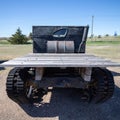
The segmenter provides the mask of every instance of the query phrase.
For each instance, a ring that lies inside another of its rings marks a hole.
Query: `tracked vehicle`
[[[89,26],[33,26],[33,37],[32,35],[33,43],[33,53],[31,53],[22,57],[13,59],[6,62],[0,65],[2,67],[14,67],[9,73],[7,79],[6,85],[6,89],[8,96],[15,94],[19,96],[22,92],[27,98],[32,99],[39,94],[46,93],[49,87],[72,88],[76,88],[81,89],[88,100],[94,99],[95,103],[107,101],[108,99],[112,97],[114,90],[114,82],[112,73],[105,67],[111,67],[120,66],[120,64],[92,55],[86,54],[85,52],[86,42]]]

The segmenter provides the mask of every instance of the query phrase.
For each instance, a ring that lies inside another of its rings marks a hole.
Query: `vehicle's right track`
[[[96,103],[99,103],[107,101],[108,99],[112,97],[114,90],[114,81],[112,73],[108,70],[106,69],[98,68],[94,68],[93,71],[92,77],[94,81],[93,84],[92,88],[93,94],[92,94],[94,98]]]

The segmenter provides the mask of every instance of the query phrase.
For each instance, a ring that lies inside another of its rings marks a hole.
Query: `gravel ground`
[[[6,80],[7,75],[10,69],[4,70],[5,69],[0,70],[0,78],[1,82],[0,87],[0,120],[47,120],[120,120],[120,84],[119,80],[120,76],[120,69],[118,68],[108,68],[113,71],[113,74],[115,78],[115,89],[114,96],[109,100],[105,103],[101,104],[98,104],[83,102],[80,100],[80,94],[74,89],[51,89],[48,93],[48,94],[44,96],[42,101],[38,101],[33,104],[28,103],[24,98],[19,98],[15,100],[10,99],[6,94],[5,88]]]

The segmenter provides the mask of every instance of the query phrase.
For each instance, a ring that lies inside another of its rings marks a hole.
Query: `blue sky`
[[[115,31],[116,33],[120,35],[120,0],[0,0],[0,37],[8,37],[15,32],[18,27],[20,27],[23,33],[24,34],[28,35],[32,30],[32,26],[35,25],[80,25],[84,26],[85,25],[90,25],[89,34],[91,33],[91,16],[94,15],[94,35],[103,35],[108,34],[113,35]]]

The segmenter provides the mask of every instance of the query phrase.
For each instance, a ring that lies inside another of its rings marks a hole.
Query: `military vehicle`
[[[33,26],[33,31],[32,35],[33,43],[33,53],[31,53],[22,57],[16,58],[3,63],[0,66],[3,67],[15,67],[11,69],[8,75],[6,85],[6,89],[8,96],[16,94],[19,95],[22,93],[29,99],[34,99],[36,95],[38,95],[42,93],[46,93],[49,87],[58,88],[74,88],[81,89],[86,97],[89,101],[94,99],[95,103],[99,103],[104,102],[111,98],[113,94],[114,90],[114,81],[112,73],[105,67],[111,67],[120,66],[120,64],[92,55],[85,53],[86,47],[86,42],[89,26]]]

